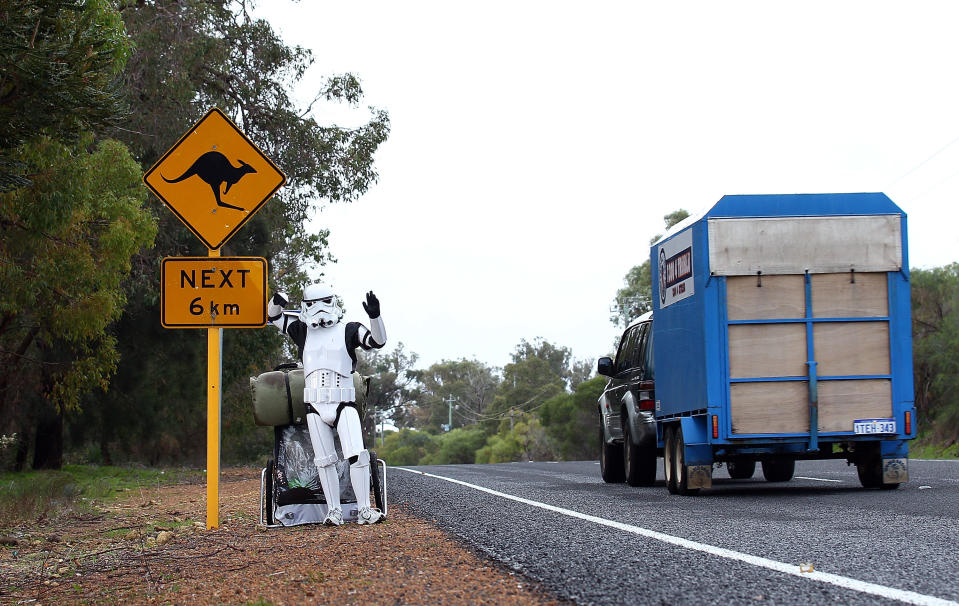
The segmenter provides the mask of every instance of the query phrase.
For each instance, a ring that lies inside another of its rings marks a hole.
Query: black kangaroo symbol
[[[179,177],[172,180],[168,179],[161,174],[162,178],[168,183],[177,183],[185,180],[195,175],[198,176],[212,188],[218,206],[239,210],[245,209],[223,202],[220,196],[220,187],[226,182],[226,187],[222,194],[227,194],[232,185],[236,183],[245,175],[249,173],[256,173],[256,169],[239,159],[240,166],[235,168],[221,152],[211,151],[203,154]]]

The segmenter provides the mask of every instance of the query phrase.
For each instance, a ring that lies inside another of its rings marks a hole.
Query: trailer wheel
[[[631,486],[651,486],[655,483],[656,473],[656,457],[655,450],[647,446],[641,447],[633,444],[628,423],[624,425],[624,473],[626,482]]]
[[[673,426],[667,426],[664,430],[664,470],[666,481],[666,486],[669,493],[675,495],[678,491],[676,478],[675,455],[675,440]]]
[[[795,468],[795,459],[770,459],[762,461],[763,474],[766,480],[770,482],[785,482],[791,480],[793,476]]]
[[[624,480],[623,458],[622,445],[616,444],[608,444],[605,439],[605,434],[601,421],[599,431],[601,476],[606,483],[618,483]]]
[[[675,452],[674,456],[676,484],[677,493],[683,495],[694,495],[699,492],[700,488],[692,489],[688,487],[689,476],[687,467],[685,461],[685,447],[681,424],[675,428],[673,444],[674,443]]]
[[[726,464],[728,475],[733,479],[747,479],[752,478],[755,472],[756,464],[756,460],[739,459],[741,460],[729,461]]]

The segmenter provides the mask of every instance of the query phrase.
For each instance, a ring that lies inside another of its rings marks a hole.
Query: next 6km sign
[[[161,324],[167,328],[249,328],[266,326],[266,312],[267,266],[265,258],[247,257],[169,257],[162,260],[161,295],[162,305]]]

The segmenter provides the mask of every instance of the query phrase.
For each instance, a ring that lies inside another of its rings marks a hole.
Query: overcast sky
[[[392,134],[375,157],[380,179],[357,203],[327,206],[314,223],[331,230],[330,246],[339,263],[325,269],[330,282],[348,304],[348,319],[363,320],[362,295],[372,288],[380,298],[389,339],[420,355],[420,368],[443,359],[474,358],[501,367],[520,340],[540,337],[569,348],[579,360],[607,354],[618,331],[609,321],[611,303],[628,270],[648,258],[648,239],[664,230],[662,216],[681,207],[696,213],[727,194],[883,191],[909,214],[910,265],[929,268],[959,259],[959,34],[959,2],[560,2],[556,1],[398,2],[260,0],[258,8],[287,43],[312,48],[316,61],[297,94],[306,101],[326,74],[352,72],[361,79],[366,95],[362,107],[349,114],[322,106],[313,114],[320,123],[354,124],[368,116],[367,104],[389,110]]]

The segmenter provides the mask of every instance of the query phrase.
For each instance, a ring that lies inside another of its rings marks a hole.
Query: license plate
[[[863,419],[861,420],[855,420],[853,424],[855,434],[893,434],[897,433],[896,428],[896,421],[893,419]]]

